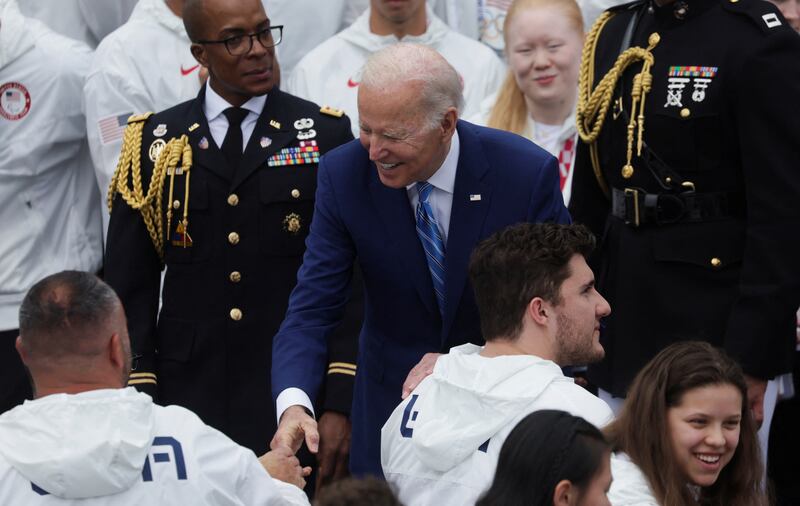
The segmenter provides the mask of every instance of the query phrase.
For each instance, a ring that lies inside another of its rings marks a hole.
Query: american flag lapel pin
[[[470,194],[469,197],[470,202],[481,201],[481,195],[479,194]]]

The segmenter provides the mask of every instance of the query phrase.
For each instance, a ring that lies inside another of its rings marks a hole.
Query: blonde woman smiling
[[[576,146],[575,109],[580,58],[584,35],[581,12],[575,0],[515,0],[509,9],[504,24],[505,49],[509,66],[508,75],[497,94],[487,98],[482,105],[480,115],[470,119],[477,123],[516,133],[528,138],[558,158],[561,175],[561,186],[565,203],[569,203],[573,160]]]

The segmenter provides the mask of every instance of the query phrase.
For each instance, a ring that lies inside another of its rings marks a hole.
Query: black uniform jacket
[[[172,202],[174,215],[168,230],[164,230],[166,271],[161,281],[161,262],[139,212],[130,208],[118,194],[113,204],[107,240],[105,276],[122,300],[127,315],[133,353],[143,355],[129,382],[154,396],[161,405],[178,404],[193,410],[206,422],[259,454],[265,451],[277,425],[269,382],[273,338],[284,316],[302,259],[314,205],[317,162],[296,153],[302,142],[309,146],[315,141],[320,154],[352,139],[348,117],[323,114],[317,105],[273,89],[251,135],[238,170],[234,173],[210,134],[203,110],[204,87],[197,98],[151,116],[144,126],[140,153],[145,194],[153,171],[151,145],[187,134],[194,161],[190,171],[188,229],[191,246],[185,245],[179,224],[184,213],[186,174],[175,176]],[[317,401],[319,408],[349,413],[362,309],[360,279],[346,319],[331,346],[331,364],[326,398]],[[170,179],[167,175],[164,185],[165,228]]]
[[[633,144],[633,174],[623,178],[633,75],[642,70],[642,63],[633,64],[625,74],[598,140],[599,161],[605,183],[616,191],[616,211],[602,191],[593,172],[587,144],[579,144],[570,211],[575,221],[587,223],[601,239],[593,260],[599,289],[613,307],[601,337],[607,358],[590,369],[590,378],[603,388],[622,397],[636,372],[661,349],[678,340],[704,340],[723,347],[754,377],[768,378],[791,370],[800,277],[800,113],[796,104],[800,93],[800,39],[773,5],[759,0],[679,0],[663,7],[641,1],[614,8],[614,15],[601,32],[595,55],[594,85],[604,76],[625,47],[625,31],[631,30],[630,46],[647,47],[652,32],[661,36],[653,51],[652,88],[645,100],[644,149],[640,158]]]

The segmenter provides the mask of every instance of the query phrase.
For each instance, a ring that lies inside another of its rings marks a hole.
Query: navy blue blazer
[[[446,352],[450,347],[469,342],[482,344],[478,313],[467,271],[470,254],[479,241],[509,225],[521,222],[570,222],[560,191],[558,163],[552,155],[520,136],[459,121],[457,125],[460,146],[446,253],[445,308],[440,316],[425,255],[415,230],[415,218],[405,189],[389,189],[380,182],[376,168],[357,139],[327,153],[320,162],[314,215],[297,286],[292,292],[285,320],[273,341],[272,396],[292,386],[302,389],[314,401],[327,368],[327,339],[343,315],[354,261],[362,268],[365,293],[365,315],[360,337],[357,372],[351,419],[353,427],[350,466],[352,473],[382,475],[380,464],[380,429],[400,400],[402,384],[410,369],[428,352]]]

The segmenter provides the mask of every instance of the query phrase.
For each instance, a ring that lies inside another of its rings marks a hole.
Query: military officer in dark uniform
[[[129,383],[152,394],[159,403],[185,406],[241,444],[263,454],[277,425],[270,390],[271,338],[282,320],[301,260],[312,214],[319,156],[352,138],[349,120],[339,111],[325,108],[287,94],[273,86],[274,45],[281,41],[282,27],[271,25],[260,0],[187,0],[183,18],[192,41],[192,51],[199,63],[208,68],[209,79],[196,98],[154,115],[132,116],[109,197],[111,218],[107,240],[106,279],[122,299],[128,318],[133,351],[139,361]],[[360,310],[357,304],[331,355],[327,396],[318,408],[349,413]],[[162,285],[161,269],[167,266]]]
[[[800,117],[793,105],[800,94],[800,39],[772,4],[755,0],[639,0],[605,12],[587,36],[580,78],[578,117],[580,137],[570,210],[575,221],[588,224],[601,239],[594,262],[599,288],[614,308],[601,337],[607,358],[589,371],[589,378],[605,391],[622,398],[635,373],[660,350],[677,340],[702,340],[723,347],[745,368],[755,409],[760,407],[767,379],[791,371],[800,276],[798,233],[800,229]]]

